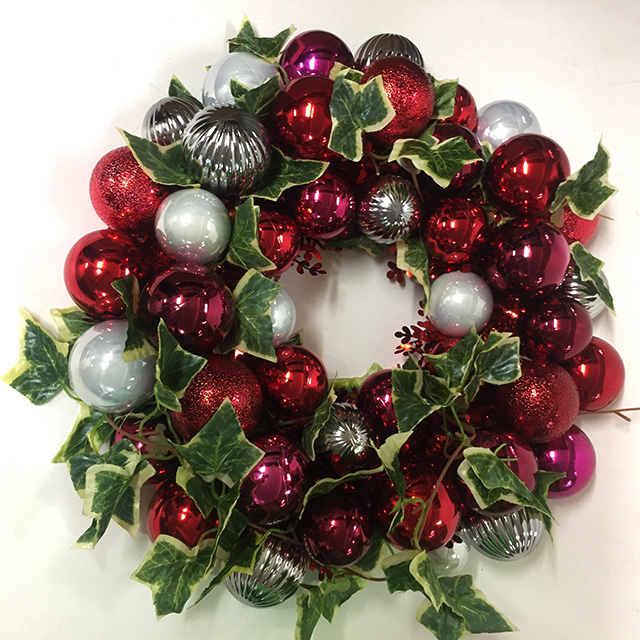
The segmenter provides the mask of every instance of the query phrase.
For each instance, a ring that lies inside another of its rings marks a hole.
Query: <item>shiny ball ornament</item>
[[[274,415],[284,420],[292,420],[310,417],[325,398],[328,392],[328,376],[324,365],[316,355],[304,347],[293,345],[283,345],[276,349],[277,362],[259,361],[254,364],[254,371],[262,387],[265,407]]]
[[[230,85],[232,78],[249,89],[257,88],[272,77],[279,75],[276,66],[257,56],[247,52],[237,51],[228,54],[217,60],[208,70],[205,76],[202,93],[204,106],[235,106],[235,100],[232,94]]]
[[[99,160],[92,173],[90,180],[90,196],[92,204],[99,218],[110,228],[147,234],[152,231],[156,212],[163,199],[171,192],[170,188],[156,183],[149,178],[138,163],[128,147],[119,147],[109,152]]]
[[[77,241],[67,255],[64,266],[64,280],[66,288],[76,305],[92,317],[98,319],[112,319],[124,317],[126,308],[122,299],[112,286],[113,281],[134,275],[144,284],[147,278],[148,266],[140,248],[126,232],[106,229],[88,233]]]
[[[311,238],[324,240],[336,237],[341,233],[355,220],[356,212],[356,203],[352,192],[345,180],[338,176],[330,173],[325,173],[324,175],[299,190],[299,194],[294,211],[296,220],[304,233]]]
[[[205,264],[221,257],[227,248],[231,235],[231,220],[226,207],[218,197],[207,191],[198,188],[194,189],[182,189],[171,194],[162,202],[157,212],[155,222],[155,233],[158,243],[165,252],[182,262]]]
[[[448,336],[460,337],[468,334],[474,325],[478,331],[488,322],[493,310],[493,295],[487,283],[475,273],[470,272],[454,271],[440,276],[432,283],[430,293],[427,314],[428,318],[438,331]]]
[[[274,340],[274,346],[278,347],[290,338],[295,328],[296,318],[296,310],[294,302],[290,295],[282,288],[281,288],[271,305],[269,310]]]
[[[569,244],[577,241],[584,245],[593,237],[597,230],[600,220],[600,215],[590,220],[579,216],[573,213],[569,206],[565,205],[562,214],[561,223],[555,221],[555,214],[551,220],[564,236]]]
[[[299,253],[302,239],[302,233],[297,222],[283,213],[261,208],[258,221],[258,243],[262,253],[275,264],[275,268],[262,272],[268,277],[279,275],[289,268]]]
[[[340,63],[348,67],[354,68],[354,60],[353,55],[347,45],[338,37],[332,33],[320,30],[310,30],[293,37],[285,47],[280,58],[280,64],[290,81],[303,76],[323,76],[328,78],[335,64]]]
[[[262,411],[262,392],[257,379],[251,370],[242,362],[230,356],[214,354],[209,356],[203,369],[194,377],[180,400],[181,412],[170,412],[172,424],[185,443],[199,432],[219,408],[225,398],[229,398],[245,435],[250,435],[257,425]]]
[[[601,338],[594,337],[586,348],[578,356],[562,364],[577,386],[580,399],[580,410],[596,411],[604,408],[612,403],[619,395],[624,387],[625,377],[625,369],[623,361],[619,354],[613,346]]]
[[[454,113],[450,116],[441,122],[454,124],[462,126],[476,133],[478,126],[478,114],[476,102],[471,93],[462,85],[458,84],[454,106]]]
[[[91,327],[80,336],[74,344],[69,355],[69,375],[71,386],[75,394],[86,404],[99,411],[111,413],[122,413],[141,407],[152,395],[155,378],[156,356],[150,356],[127,362],[123,358],[127,335],[128,323],[123,320],[107,320]]]
[[[157,489],[149,505],[147,517],[147,530],[152,541],[162,534],[176,538],[189,547],[194,547],[207,532],[217,527],[217,520],[214,512],[205,518],[199,510],[191,497],[179,486],[173,483],[163,483]]]
[[[234,312],[234,307],[232,294],[219,277],[198,264],[179,264],[164,271],[154,278],[142,292],[140,300],[140,317],[149,331],[154,333],[160,319],[164,320],[168,329],[184,349],[203,355],[207,355],[222,342],[232,327]]]
[[[540,134],[541,130],[538,120],[531,110],[523,104],[513,101],[495,101],[484,106],[478,111],[477,124],[477,134],[481,141],[489,142],[493,149],[497,149],[500,145],[515,136],[522,134]]]
[[[469,546],[463,538],[456,534],[448,543],[432,551],[428,552],[428,556],[432,567],[439,576],[451,576],[460,575],[465,567],[468,561],[470,551]]]
[[[570,165],[566,153],[556,142],[547,137],[536,134],[523,134],[510,139],[503,143],[496,149],[487,163],[484,180],[486,189],[494,204],[512,216],[520,217],[524,216],[547,217],[558,186],[570,176]]]
[[[423,57],[417,46],[410,40],[402,35],[386,33],[370,37],[370,38],[360,45],[355,55],[355,67],[363,72],[372,62],[386,58],[402,58],[411,62],[419,67],[424,68],[424,62]]]
[[[199,110],[198,106],[191,100],[178,97],[165,97],[153,104],[145,114],[142,125],[142,131],[145,138],[158,144],[165,146],[169,145],[182,139],[185,128]]]
[[[570,258],[570,249],[564,237],[552,225],[532,217],[508,222],[498,228],[487,257],[486,279],[493,289],[501,293],[528,297],[548,294],[555,290],[563,281]]]
[[[411,138],[416,137],[426,129],[434,109],[434,92],[432,83],[427,73],[420,66],[402,58],[382,58],[371,63],[365,68],[362,84],[377,76],[382,76],[385,91],[395,111],[395,116],[383,129],[367,134],[373,141],[379,144],[390,146],[399,138]]]
[[[599,316],[606,309],[606,305],[598,293],[594,284],[590,281],[583,281],[577,268],[573,263],[570,263],[567,269],[565,277],[558,292],[573,299],[582,306],[584,307],[592,320]],[[602,271],[598,274],[608,288],[609,284],[605,274]]]
[[[586,434],[574,424],[563,436],[544,444],[532,445],[541,470],[557,473],[564,473],[565,477],[555,481],[549,488],[548,497],[553,498],[568,497],[582,491],[589,483],[595,473],[596,461],[595,449]]]
[[[378,448],[388,437],[398,432],[397,418],[393,406],[391,369],[384,369],[368,376],[359,389],[356,400],[356,404],[370,427],[372,436]]]
[[[374,530],[372,519],[362,501],[344,491],[335,490],[330,493],[312,500],[307,506],[301,520],[299,528],[306,549],[311,559],[324,566],[335,567],[346,567],[356,563],[363,558],[370,547]]]
[[[294,596],[308,569],[308,558],[302,545],[269,536],[265,542],[251,574],[236,572],[231,573],[224,581],[225,588],[238,600],[249,606],[260,608],[274,606]]]
[[[309,461],[305,453],[295,444],[282,435],[264,437],[254,441],[254,444],[265,452],[264,456],[247,475],[242,484],[237,508],[245,514],[251,524],[261,527],[285,526],[296,518],[302,511],[304,496],[309,486],[308,469]]]
[[[203,109],[191,120],[184,133],[182,145],[187,171],[202,187],[219,196],[225,196],[243,194],[261,181],[269,166],[271,150],[270,140],[265,128],[253,114],[235,107],[224,107],[208,106]]]
[[[494,406],[499,407],[508,424],[519,435],[529,443],[544,443],[561,436],[571,428],[579,410],[579,394],[575,383],[570,375],[561,367],[555,363],[539,360],[521,362],[522,376],[515,382],[498,387]]]
[[[413,186],[406,179],[392,175],[386,175],[379,178],[361,200],[357,214],[358,224],[363,234],[375,242],[382,244],[393,244],[397,241],[407,237],[417,229],[420,223],[422,207],[419,195]]]

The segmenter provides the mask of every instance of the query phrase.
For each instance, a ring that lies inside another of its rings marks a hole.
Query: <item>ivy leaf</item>
[[[422,593],[422,586],[411,573],[410,568],[414,558],[418,556],[419,552],[411,550],[394,553],[382,561],[382,568],[386,578],[387,587],[390,593],[413,591]]]
[[[431,631],[437,640],[458,640],[469,632],[463,619],[448,606],[445,605],[438,611],[427,598],[419,608],[416,614],[416,619],[424,626]]]
[[[482,340],[478,335],[473,327],[471,332],[464,337],[453,347],[448,351],[441,354],[425,356],[433,367],[437,375],[446,381],[450,389],[461,392],[464,385],[473,367],[475,354],[480,344],[484,344]]]
[[[489,161],[493,153],[493,149],[490,143],[490,142],[486,141],[486,140],[481,143],[483,158],[486,164]]]
[[[68,345],[53,338],[51,334],[42,327],[24,307],[20,312],[21,324],[19,343],[19,359],[16,365],[2,377],[3,381],[15,389],[36,405],[44,404],[54,396],[64,387],[69,387],[69,378],[67,361]]]
[[[201,109],[205,106],[192,94],[191,94],[184,84],[174,75],[172,75],[168,89],[168,95],[171,97],[176,97],[190,100]]]
[[[235,346],[238,350],[272,362],[277,361],[273,340],[273,332],[270,314],[270,308],[280,289],[281,285],[251,269],[241,279],[234,290],[233,295],[235,306],[236,332],[237,341]]]
[[[414,557],[410,564],[409,569],[410,573],[420,585],[422,590],[429,599],[437,612],[445,602],[446,598],[441,586],[438,576],[432,566],[426,551],[423,551]]]
[[[258,37],[249,19],[245,16],[242,21],[240,29],[237,35],[229,40],[229,52],[240,51],[248,52],[263,58],[268,61],[273,63],[277,61],[280,53],[285,43],[295,30],[293,25],[282,31],[272,37]]]
[[[279,75],[275,75],[268,79],[257,87],[251,89],[241,83],[234,78],[230,79],[230,90],[235,102],[236,106],[252,113],[259,118],[263,117],[269,114],[272,106],[281,89],[281,80]]]
[[[107,423],[110,432],[114,432],[112,428],[107,422],[103,413],[95,410],[83,403],[80,403],[80,411],[73,428],[71,432],[66,440],[52,460],[53,463],[58,463],[67,462],[74,456],[85,452],[88,444],[90,444],[89,437],[93,430],[102,424]]]
[[[349,395],[356,395],[363,382],[372,374],[382,370],[383,368],[379,363],[373,362],[364,374],[358,377],[344,378],[333,378],[330,382],[334,390],[339,391],[343,390],[349,393]]]
[[[93,326],[96,322],[87,317],[84,311],[74,306],[63,309],[51,309],[50,313],[53,318],[58,330],[58,340],[62,342],[72,343],[87,330]]]
[[[575,242],[570,245],[571,255],[578,268],[580,277],[583,282],[592,282],[595,288],[597,293],[610,311],[615,315],[615,311],[613,299],[610,290],[600,274],[604,263],[593,255],[579,242]]]
[[[451,79],[438,80],[429,73],[429,76],[432,82],[434,91],[434,109],[431,120],[441,120],[453,116],[458,85],[458,79],[450,80]]]
[[[348,79],[349,70],[345,69],[338,74],[335,80],[330,105],[330,110],[332,118],[332,130],[328,146],[332,150],[352,161],[357,162],[363,157],[363,133],[381,130],[395,117],[395,111],[385,91],[382,78],[378,76],[372,78],[363,85]]]
[[[343,64],[339,62],[335,62],[330,72],[328,77],[334,82],[340,73],[344,72],[346,79],[350,80],[358,84],[360,84],[364,76],[363,72],[356,69],[350,68]]]
[[[466,165],[481,161],[478,155],[472,150],[464,139],[459,136],[440,142],[428,135],[426,140],[420,139],[400,139],[395,142],[388,160],[390,162],[405,159],[410,160],[416,168],[430,176],[439,186],[444,187],[448,186],[452,178]]]
[[[534,474],[535,482],[533,493],[539,500],[547,504],[548,492],[551,485],[555,482],[565,477],[566,473],[556,473],[543,470],[539,470]],[[542,520],[545,526],[545,528],[551,537],[552,527],[552,519],[547,513],[539,513],[539,516]]]
[[[388,548],[385,540],[377,529],[374,529],[371,543],[369,549],[362,559],[353,565],[350,565],[352,569],[366,576],[373,576],[381,570],[382,564],[389,554]]]
[[[268,171],[261,185],[252,194],[252,196],[274,201],[278,200],[284,191],[294,186],[309,184],[322,176],[330,163],[315,160],[293,159],[286,156],[278,148],[273,147]]]
[[[424,289],[427,302],[428,300],[430,287],[429,270],[429,255],[421,238],[417,237],[411,237],[407,239],[396,242],[397,252],[396,263],[399,268],[409,272]]]
[[[331,416],[331,409],[337,398],[332,386],[328,394],[315,411],[311,419],[304,428],[301,441],[303,449],[307,454],[311,460],[315,460],[315,443],[322,429]]]
[[[275,264],[263,255],[260,249],[258,239],[258,220],[260,209],[254,204],[252,196],[236,208],[232,234],[228,249],[227,261],[245,269],[254,269],[258,271],[262,271],[275,268]]]
[[[566,203],[576,215],[588,219],[593,219],[610,199],[619,191],[608,182],[608,172],[610,168],[610,155],[600,141],[595,156],[575,173],[557,187],[555,197],[550,208],[552,212],[557,210]]]
[[[176,473],[176,482],[194,501],[198,509],[205,518],[209,516],[216,506],[217,502],[212,489],[212,483],[206,481],[194,473],[193,470],[187,462],[183,461],[182,465],[178,469]]]
[[[362,249],[372,257],[376,257],[389,249],[389,245],[381,244],[372,240],[363,234],[357,233],[356,235],[344,238],[340,237],[330,239],[324,242],[324,246],[328,249],[332,250],[353,249]]]
[[[119,129],[119,131],[142,169],[153,181],[159,184],[187,187],[199,186],[185,171],[181,140],[170,145],[164,146]]]
[[[398,456],[401,448],[410,437],[412,431],[407,431],[391,435],[385,441],[380,448],[376,448],[376,452],[382,463],[387,474],[391,480],[400,498],[398,509],[397,513],[402,513],[402,507],[401,503],[406,489],[406,481],[400,469]],[[391,530],[401,522],[401,520],[394,520],[390,529]]]

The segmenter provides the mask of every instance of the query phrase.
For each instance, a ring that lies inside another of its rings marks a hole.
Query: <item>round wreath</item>
[[[492,103],[478,113],[471,93],[458,82],[430,77],[416,46],[401,35],[382,34],[366,41],[354,56],[339,38],[322,30],[260,38],[245,19],[226,56],[206,72],[202,104],[174,76],[167,96],[150,107],[143,121],[144,138],[122,131],[127,146],[108,152],[97,164],[90,181],[92,203],[108,228],[85,235],[72,247],[65,264],[65,283],[77,307],[53,311],[59,334],[55,337],[25,311],[20,360],[4,379],[37,405],[64,390],[82,405],[78,420],[53,461],[66,463],[91,523],[76,545],[93,548],[113,519],[135,536],[139,529],[142,485],[158,484],[146,514],[152,547],[132,577],[150,587],[158,616],[180,612],[197,591],[199,601],[222,582],[240,600],[256,606],[273,606],[298,592],[297,638],[310,638],[321,615],[331,621],[338,607],[371,581],[386,581],[390,591],[414,590],[425,595],[417,619],[440,639],[513,630],[511,623],[488,602],[462,570],[470,546],[500,561],[529,554],[553,521],[546,497],[573,495],[589,483],[595,464],[593,446],[574,422],[579,410],[599,411],[619,396],[625,367],[613,346],[592,335],[591,318],[613,304],[601,263],[582,246],[596,232],[598,213],[616,191],[608,182],[609,156],[601,144],[593,159],[572,175],[566,154],[556,142],[540,134],[535,116],[519,102]],[[360,248],[375,256],[388,252],[389,279],[416,282],[425,291],[418,322],[397,332],[406,363],[392,370],[375,365],[361,378],[329,378],[322,362],[295,332],[295,305],[277,281],[287,268],[322,276],[322,253]]]

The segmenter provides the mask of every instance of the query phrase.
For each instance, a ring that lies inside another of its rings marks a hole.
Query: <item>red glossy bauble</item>
[[[337,236],[341,233],[355,220],[356,212],[356,203],[351,189],[342,178],[332,173],[326,173],[318,179],[299,189],[294,212],[300,227],[305,234],[311,238],[318,239],[329,239]]]
[[[105,224],[113,229],[130,230],[146,234],[152,233],[156,211],[163,199],[171,192],[170,188],[156,183],[149,178],[139,165],[128,147],[119,147],[109,152],[100,159],[93,171],[90,180],[90,198],[96,213]]]
[[[217,527],[218,522],[214,512],[205,518],[198,509],[195,503],[184,491],[179,485],[171,483],[164,483],[159,485],[149,505],[147,520],[147,526],[150,539],[154,540],[161,534],[169,535],[181,541],[189,547],[195,546],[206,532]]]
[[[286,154],[297,158],[321,160],[338,159],[338,155],[328,149],[328,144],[331,133],[332,123],[329,107],[333,89],[333,80],[320,76],[307,76],[298,78],[287,84],[276,100],[273,114],[273,125],[276,138],[275,142]]]
[[[552,296],[543,300],[533,307],[528,308],[527,317],[524,323],[524,346],[530,355],[548,359],[557,362],[568,360],[582,352],[588,345],[592,337],[592,328],[591,319],[585,308],[573,299]]]
[[[560,285],[564,278],[570,259],[570,250],[565,238],[551,225],[537,218],[526,218],[505,223],[499,228],[487,254],[487,269],[485,278],[494,291],[505,294],[512,294],[526,296],[536,296],[550,293]]]
[[[489,233],[487,219],[482,208],[474,202],[459,196],[444,198],[424,224],[422,230],[422,235],[427,251],[437,259],[450,264],[459,264],[473,260],[480,256],[487,244],[487,237]]]
[[[166,270],[154,278],[142,292],[140,302],[140,316],[150,332],[154,332],[160,319],[164,320],[168,329],[184,349],[203,355],[209,355],[215,347],[221,343],[231,329],[234,315],[234,308],[232,294],[219,277],[197,264],[179,264]]]
[[[459,498],[455,489],[451,484],[445,481],[439,486],[428,514],[419,544],[422,549],[429,551],[445,545],[453,536],[459,523],[461,512]],[[419,504],[409,504],[404,507],[404,519],[391,534],[387,534],[394,515],[393,510],[398,500],[398,494],[389,479],[385,475],[380,481],[377,499],[377,508],[374,516],[380,530],[394,546],[400,549],[413,549],[412,536],[422,514],[422,510]],[[402,471],[407,485],[405,494],[406,498],[418,498],[427,502],[433,492],[439,474],[431,469],[418,465]]]
[[[396,57],[376,59],[365,69],[362,84],[377,76],[382,76],[385,91],[395,111],[395,115],[391,122],[379,131],[368,134],[378,144],[392,145],[396,139],[416,137],[426,129],[434,109],[434,94],[432,82],[427,74],[422,68],[408,60]]]
[[[272,210],[261,210],[258,222],[258,243],[263,254],[275,264],[276,268],[263,272],[268,278],[281,274],[289,268],[300,251],[302,236],[298,223],[290,217],[282,213]]]
[[[458,84],[455,100],[453,115],[447,118],[442,120],[442,122],[460,125],[474,132],[477,130],[478,122],[477,106],[475,100],[469,91],[462,85]]]
[[[308,472],[309,460],[301,449],[283,435],[274,435],[255,440],[254,444],[265,452],[264,456],[249,473],[242,484],[237,508],[245,514],[251,524],[262,527],[283,526],[291,522],[302,510],[304,496],[309,486]]]
[[[556,223],[557,227],[570,244],[577,241],[584,245],[591,239],[596,232],[601,218],[598,216],[591,220],[583,218],[574,214],[570,207],[565,205],[563,209],[562,224]],[[555,215],[552,219],[555,224]]]
[[[280,57],[280,64],[290,80],[305,76],[329,76],[335,64],[339,63],[347,67],[354,68],[355,64],[353,56],[347,45],[338,37],[330,32],[319,30],[310,30],[294,36],[287,44]]]
[[[88,233],[75,243],[66,258],[64,268],[64,279],[67,290],[77,306],[94,318],[103,320],[125,317],[125,306],[120,296],[111,285],[114,281],[134,274],[144,286],[149,270],[149,266],[140,249],[130,236],[124,232],[107,229]]]
[[[570,165],[566,154],[558,144],[549,138],[538,134],[523,134],[513,137],[502,144],[495,150],[487,164],[485,175],[485,186],[495,204],[513,216],[547,216],[557,188],[570,174]]]
[[[360,561],[371,545],[374,528],[371,517],[362,501],[348,492],[337,489],[328,494],[312,500],[307,506],[303,515],[299,529],[309,556],[321,565],[333,567],[345,567]]]
[[[277,363],[254,359],[253,368],[262,388],[265,407],[276,416],[284,420],[293,420],[310,417],[328,394],[328,376],[324,365],[314,353],[303,347],[292,345],[283,345],[276,349]]]
[[[507,332],[519,336],[521,332],[521,327],[523,320],[526,316],[526,312],[522,307],[520,302],[516,297],[511,297],[494,303],[493,311],[489,320],[479,334],[486,339],[491,332]]]
[[[580,410],[597,411],[611,404],[618,396],[623,389],[625,378],[625,369],[623,361],[619,354],[613,346],[601,338],[594,337],[589,344],[578,356],[563,364],[577,386],[580,398]]]
[[[539,360],[522,362],[522,377],[512,383],[498,387],[495,404],[500,409],[511,428],[529,443],[547,442],[563,435],[572,425],[579,411],[579,395],[576,385],[570,375],[561,367],[555,363]]]
[[[414,467],[424,467],[431,466],[439,473],[446,462],[445,450],[447,439],[443,429],[442,420],[433,415],[419,423],[399,451],[399,462],[401,470]]]
[[[371,429],[373,439],[378,447],[391,435],[398,432],[397,418],[393,406],[391,369],[385,369],[369,375],[360,387],[356,400],[356,404],[366,419]]]
[[[182,412],[170,412],[171,422],[185,442],[190,440],[211,418],[220,406],[225,398],[229,398],[237,415],[245,435],[249,435],[257,425],[262,409],[262,392],[256,376],[244,363],[228,355],[220,355],[214,354],[209,357],[203,369],[194,377],[180,401]]]

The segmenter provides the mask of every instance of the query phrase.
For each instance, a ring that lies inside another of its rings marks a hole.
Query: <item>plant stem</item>
[[[580,415],[607,414],[612,414],[617,416],[621,418],[627,422],[632,422],[632,419],[629,417],[624,415],[624,413],[635,411],[640,411],[640,407],[633,407],[631,408],[626,408],[606,410],[590,411],[579,411]]]

